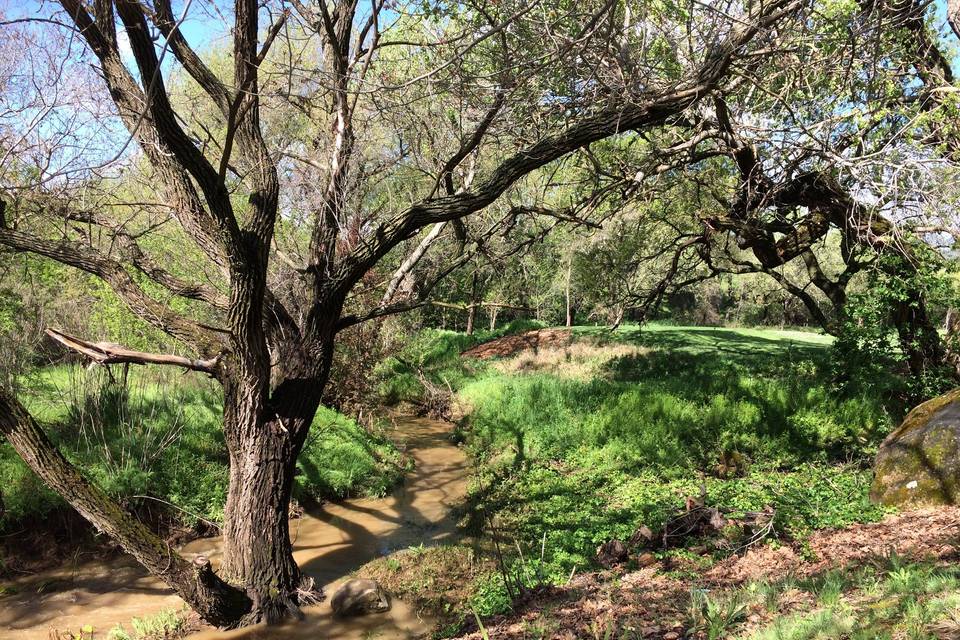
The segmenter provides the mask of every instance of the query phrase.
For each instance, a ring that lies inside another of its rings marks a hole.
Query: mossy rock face
[[[960,503],[960,388],[920,405],[909,413],[900,427],[888,436],[880,447],[874,467],[874,479],[870,496],[875,502],[895,506],[914,506],[956,504]]]

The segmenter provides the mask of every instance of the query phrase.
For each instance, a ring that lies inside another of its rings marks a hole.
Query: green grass
[[[903,562],[892,557],[887,566],[866,565],[853,570],[837,570],[802,581],[791,580],[759,588],[751,584],[735,596],[747,601],[755,601],[759,598],[775,600],[789,587],[814,595],[815,608],[777,617],[774,621],[758,630],[739,636],[751,640],[807,640],[840,637],[862,640],[902,638],[913,640],[930,640],[960,635],[960,575],[956,568],[921,562]]]
[[[595,346],[598,354],[611,345],[636,347],[609,358],[588,377],[564,375],[563,367],[537,369],[537,353],[519,370],[462,360],[455,355],[468,344],[460,334],[430,332],[421,337],[431,348],[420,351],[419,367],[435,379],[448,381],[468,413],[462,426],[480,473],[472,490],[469,522],[477,531],[494,518],[499,529],[520,543],[539,547],[545,533],[547,565],[556,578],[565,577],[573,567],[590,565],[597,545],[612,538],[627,539],[642,523],[654,528],[688,496],[697,497],[704,482],[709,503],[746,510],[776,507],[776,534],[800,539],[813,529],[878,519],[885,511],[868,503],[869,464],[880,440],[893,426],[880,398],[862,395],[839,397],[829,379],[830,337],[811,332],[648,325],[641,329],[627,326],[612,333],[600,328],[575,328],[577,339]],[[591,359],[590,351],[571,349],[570,370],[577,369],[577,358]]]
[[[215,382],[155,367],[131,367],[125,392],[121,385],[109,384],[104,370],[54,366],[37,371],[23,378],[22,400],[65,454],[104,489],[131,507],[150,502],[154,508],[162,501],[173,505],[173,512],[186,525],[201,519],[220,522],[228,483],[227,454],[221,429],[222,395]],[[345,416],[321,407],[299,462],[294,496],[315,499],[353,495],[381,495],[401,478],[404,468],[403,459],[384,434],[367,431]],[[0,524],[0,531],[11,531],[30,519],[38,519],[65,505],[36,478],[5,441],[0,444],[0,484],[6,509]]]
[[[173,638],[182,637],[186,629],[186,610],[179,611],[170,609],[161,611],[150,616],[132,618],[129,631],[122,625],[117,625],[109,631],[105,637],[109,640],[163,640],[167,638]]]
[[[398,355],[389,357],[380,364],[376,372],[379,382],[378,392],[382,401],[388,405],[419,399],[424,391],[421,374],[436,386],[458,388],[471,379],[483,368],[482,363],[461,359],[460,353],[478,344],[507,335],[515,334],[545,327],[542,323],[522,319],[513,321],[494,331],[480,330],[469,336],[463,333],[439,329],[426,329],[413,336]]]

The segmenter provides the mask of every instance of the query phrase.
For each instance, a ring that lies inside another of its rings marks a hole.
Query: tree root
[[[254,604],[250,611],[236,622],[231,628],[239,628],[264,622],[269,625],[278,624],[290,619],[302,620],[304,616],[302,607],[310,606],[321,602],[326,597],[321,587],[317,587],[313,578],[309,577],[302,577],[299,586],[292,591],[285,593],[272,593],[265,598],[262,594],[248,593]]]

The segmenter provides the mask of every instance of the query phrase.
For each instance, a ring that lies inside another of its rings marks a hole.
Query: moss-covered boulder
[[[880,447],[874,467],[874,479],[870,495],[874,501],[893,506],[912,506],[954,504],[960,503],[960,388],[922,404],[910,412],[901,425],[884,440]]]

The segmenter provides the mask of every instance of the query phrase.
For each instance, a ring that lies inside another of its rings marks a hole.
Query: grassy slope
[[[830,340],[819,334],[786,331],[653,326],[643,328],[626,327],[611,335],[595,329],[577,329],[580,339],[593,341],[600,355],[613,344],[635,346],[635,351],[596,364],[593,376],[565,376],[563,367],[543,374],[534,358],[517,372],[508,366],[488,366],[462,385],[459,395],[469,407],[470,445],[486,474],[473,494],[479,510],[495,515],[524,545],[542,541],[546,533],[547,556],[558,574],[589,563],[597,544],[612,538],[625,539],[642,524],[656,526],[688,496],[698,496],[702,477],[710,503],[744,509],[777,508],[780,533],[801,536],[809,529],[877,518],[883,513],[868,503],[869,461],[878,442],[891,426],[877,398],[836,398],[824,373]]]
[[[960,592],[949,546],[920,535],[936,552],[932,561],[902,558],[889,550],[901,539],[897,523],[885,524],[886,538],[852,523],[876,521],[885,513],[868,502],[869,466],[877,444],[893,425],[878,397],[838,397],[828,378],[830,337],[807,332],[655,326],[624,328],[612,335],[593,328],[576,328],[577,340],[567,350],[523,354],[490,362],[461,361],[455,354],[480,340],[446,332],[425,332],[409,357],[437,383],[451,383],[466,414],[461,426],[480,472],[468,514],[478,528],[493,521],[509,547],[516,541],[525,551],[525,560],[507,560],[522,581],[566,583],[571,569],[589,570],[597,543],[628,536],[641,524],[655,525],[706,484],[709,503],[744,509],[775,505],[779,541],[759,553],[742,559],[749,571],[776,568],[781,554],[794,558],[800,577],[788,570],[779,580],[749,579],[743,586],[703,585],[703,574],[726,555],[692,540],[693,548],[656,553],[658,564],[637,574],[585,574],[570,585],[535,597],[504,617],[492,619],[494,637],[547,638],[576,630],[577,637],[615,638],[680,637],[775,639],[960,637]],[[508,611],[498,575],[477,576],[463,603],[446,606],[465,615]],[[854,525],[853,530],[837,532],[840,548],[864,556],[848,569],[836,569],[839,558],[824,563],[813,530]],[[386,391],[416,395],[417,384],[410,371],[395,361],[387,367]],[[735,459],[746,468],[725,478],[719,463]],[[673,586],[664,600],[655,585],[665,581]],[[641,576],[626,591],[619,581]],[[416,581],[416,570],[397,578]]]
[[[130,368],[127,396],[106,386],[103,371],[59,366],[38,371],[24,379],[23,401],[72,460],[114,496],[134,503],[144,499],[131,496],[148,495],[171,503],[181,510],[181,519],[188,524],[197,517],[219,521],[227,486],[227,456],[221,430],[222,398],[215,383],[160,368]],[[385,437],[367,432],[349,418],[326,408],[319,410],[301,460],[296,490],[298,497],[339,497],[351,494],[383,494],[402,474],[402,458]],[[0,479],[6,510],[0,523],[0,530],[11,530],[26,519],[37,518],[64,505],[40,482],[5,442],[0,444]]]
[[[564,583],[572,571],[593,567],[597,545],[612,539],[627,540],[642,524],[655,528],[706,485],[708,503],[742,510],[777,509],[776,536],[802,542],[811,530],[879,519],[884,511],[868,503],[869,465],[879,441],[892,425],[878,397],[838,397],[829,380],[830,337],[810,332],[647,325],[622,327],[612,334],[601,328],[577,327],[573,345],[489,361],[459,358],[460,351],[518,328],[479,337],[429,329],[415,338],[405,352],[382,366],[382,394],[389,400],[416,398],[424,390],[418,378],[425,374],[436,388],[452,387],[464,417],[459,425],[478,468],[464,522],[476,532],[494,523],[508,550],[523,548],[524,558],[507,559],[522,581]],[[465,607],[483,615],[502,610],[509,603],[499,578],[477,584]]]

